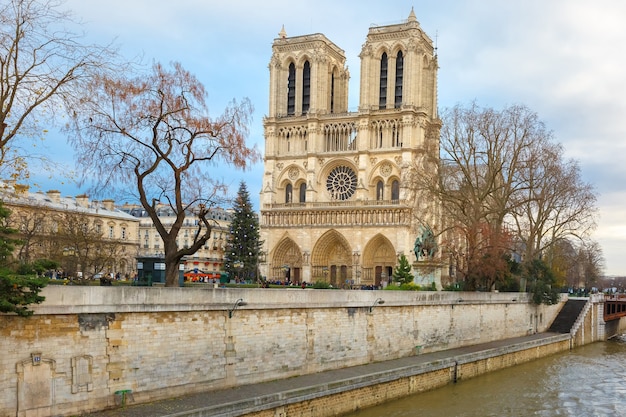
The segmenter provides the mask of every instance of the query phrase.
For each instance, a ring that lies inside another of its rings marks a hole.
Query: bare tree
[[[442,122],[438,176],[414,176],[409,186],[433,196],[441,205],[443,245],[460,277],[473,289],[481,282],[493,286],[506,276],[509,263],[504,261],[506,255],[523,248],[527,261],[535,260],[550,243],[576,233],[584,235],[592,228],[595,197],[590,187],[581,181],[577,165],[573,162],[563,162],[559,145],[554,145],[552,135],[534,113],[524,106],[516,105],[507,107],[500,111],[480,107],[474,103],[468,107],[457,106],[442,113]]]
[[[46,229],[48,214],[40,210],[36,207],[30,210],[23,209],[12,213],[9,219],[11,227],[17,230],[20,242],[16,245],[16,252],[14,255],[20,263],[29,263],[33,261],[43,253],[38,249],[44,245],[48,237]]]
[[[55,114],[62,108],[77,110],[85,83],[94,73],[104,69],[114,56],[114,52],[110,48],[80,44],[81,35],[66,29],[76,23],[69,13],[59,9],[60,2],[52,0],[8,0],[0,4],[0,166],[5,174],[15,177],[28,176],[28,166],[25,157],[20,151],[25,138],[40,139],[53,121]]]
[[[508,268],[508,262],[495,260],[512,249],[508,224],[509,216],[519,202],[519,191],[525,187],[520,177],[520,172],[528,160],[536,154],[536,149],[551,136],[537,119],[536,115],[523,106],[512,106],[500,111],[488,108],[482,108],[474,103],[468,107],[457,106],[443,113],[440,143],[440,167],[437,182],[423,185],[441,202],[442,218],[449,235],[459,235],[463,237],[458,247],[449,247],[448,252],[463,257],[463,262],[456,262],[457,272],[469,285],[469,289],[474,289],[479,282],[475,277],[485,277],[485,283],[495,284],[506,274],[505,270],[494,270],[495,267]],[[486,254],[490,254],[491,262],[484,263]],[[481,270],[488,264],[490,271]]]
[[[560,287],[566,286],[571,288],[578,287],[580,282],[580,274],[578,260],[578,253],[577,249],[570,239],[559,239],[554,242],[542,252],[542,259],[544,259],[546,264],[550,266],[554,274],[556,282]]]
[[[601,246],[595,241],[587,240],[580,245],[578,253],[578,258],[584,284],[585,288],[589,289],[599,284],[603,275],[605,261],[604,260],[603,252]]]
[[[209,239],[212,225],[207,215],[211,206],[227,193],[225,184],[214,179],[211,170],[218,161],[242,170],[260,159],[259,151],[245,144],[253,107],[247,99],[238,104],[233,101],[218,118],[211,119],[208,114],[205,89],[201,83],[178,63],[174,63],[169,71],[156,62],[148,74],[142,74],[135,77],[101,77],[94,81],[87,112],[74,118],[78,134],[72,139],[79,156],[86,176],[92,175],[101,186],[126,185],[136,189],[138,199],[152,220],[164,243],[166,286],[178,286],[178,266],[181,259],[196,252]],[[179,249],[176,239],[185,219],[191,213],[197,226],[191,245]],[[170,205],[176,219],[170,224],[164,224],[158,215],[156,208],[159,202]]]
[[[524,251],[524,259],[534,259],[542,256],[543,252],[552,245],[567,239],[573,238],[584,241],[595,228],[597,211],[595,193],[592,186],[581,179],[579,164],[575,161],[563,159],[562,146],[555,144],[545,144],[537,155],[527,161],[521,172],[521,182],[526,187],[519,189],[518,204],[513,208],[512,217],[516,224],[518,238]]]
[[[74,212],[69,211],[55,214],[54,221],[50,226],[55,227],[49,235],[61,250],[54,259],[58,261],[68,273],[74,276],[80,271],[85,279],[101,272],[113,272],[112,268],[120,258],[125,256],[125,245],[119,240],[104,237],[98,222],[89,216],[78,211]]]

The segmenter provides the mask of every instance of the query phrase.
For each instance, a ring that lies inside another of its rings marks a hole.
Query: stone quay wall
[[[301,417],[326,417],[355,412],[390,401],[442,387],[450,383],[478,376],[501,369],[531,361],[570,349],[569,335],[565,334],[532,342],[527,342],[487,351],[459,356],[454,359],[443,360],[417,365],[403,371],[401,375],[379,375],[380,382],[371,382],[355,387],[341,387],[328,391],[328,395],[311,395],[309,399],[302,400],[306,393],[293,393],[301,398],[283,400],[281,405],[245,414],[246,417],[274,417],[278,416]],[[193,416],[202,417],[216,416],[212,410],[200,410]]]
[[[500,293],[364,291],[281,289],[170,288],[49,286],[44,289],[45,303],[33,307],[35,315],[29,318],[0,315],[0,410],[0,416],[65,416],[113,407],[123,390],[131,390],[135,404],[191,393],[231,387],[404,357],[546,331],[562,306],[534,306],[524,293]],[[239,299],[246,304],[234,307]]]

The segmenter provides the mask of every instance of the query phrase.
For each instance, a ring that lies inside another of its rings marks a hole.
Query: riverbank
[[[350,412],[416,393],[422,392],[500,369],[522,363],[570,349],[570,334],[538,333],[530,335],[392,360],[356,366],[228,389],[201,393],[145,404],[133,405],[130,396],[126,407],[88,414],[87,417],[225,417],[248,416],[263,417],[284,416],[293,417],[300,416],[323,417]]]
[[[114,407],[120,392],[132,390],[134,402],[147,404],[176,397],[264,383],[393,360],[545,332],[558,315],[564,301],[556,305],[534,305],[524,293],[373,291],[337,291],[306,289],[223,289],[55,286],[44,288],[45,303],[33,307],[34,315],[26,319],[5,314],[0,321],[0,347],[5,354],[0,359],[0,386],[8,387],[0,393],[0,415],[36,415],[75,416]],[[583,326],[586,335],[602,334],[589,331],[591,324]]]

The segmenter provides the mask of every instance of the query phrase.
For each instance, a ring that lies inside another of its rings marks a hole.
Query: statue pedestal
[[[437,290],[442,290],[441,279],[441,272],[443,267],[440,263],[427,260],[422,261],[414,262],[412,265],[412,269],[414,273],[414,283],[422,288],[429,287],[434,283]]]

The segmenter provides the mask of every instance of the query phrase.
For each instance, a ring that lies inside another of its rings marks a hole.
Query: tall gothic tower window
[[[292,201],[292,185],[288,183],[285,189],[285,203],[291,203]]]
[[[302,105],[302,112],[305,113],[309,111],[310,105],[310,92],[311,74],[310,65],[309,61],[304,62],[302,82],[303,80]]]
[[[304,182],[300,184],[299,193],[299,202],[301,203],[305,203],[306,201],[306,182],[305,184]]]
[[[335,73],[333,72],[331,76],[331,82],[330,101],[330,113],[334,113],[334,103],[335,83]]]
[[[387,98],[387,89],[388,67],[388,58],[386,53],[383,53],[381,57],[380,72],[380,79],[379,102],[379,109],[383,109],[386,108]]]
[[[402,104],[403,75],[403,55],[402,51],[398,51],[396,62],[395,87],[395,97],[394,108],[400,108]]]
[[[399,198],[399,182],[396,180],[395,179],[392,183],[391,188],[391,197],[392,201],[397,202],[398,202]]]
[[[296,99],[295,89],[296,73],[295,66],[292,62],[289,66],[288,84],[287,101],[287,115],[295,115],[295,97]]]

